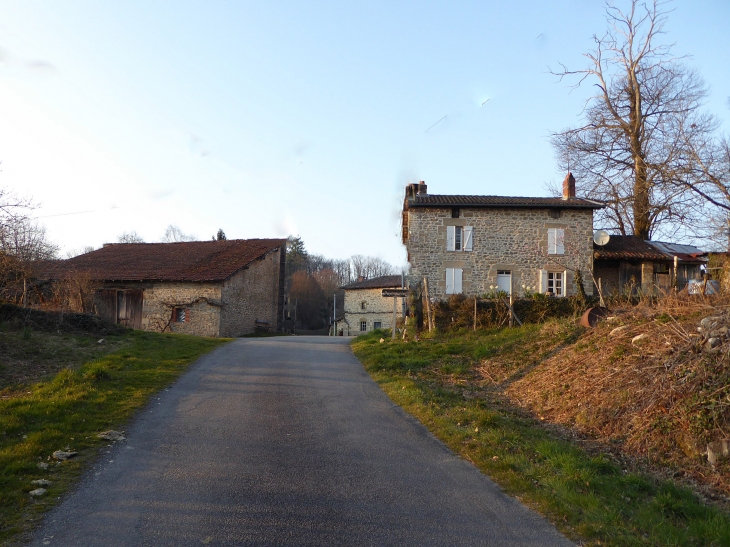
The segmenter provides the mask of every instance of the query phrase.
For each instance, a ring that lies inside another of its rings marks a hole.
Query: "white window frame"
[[[367,332],[367,321],[365,320],[361,320],[360,323],[360,332]]]
[[[554,290],[554,280],[551,284],[550,275],[559,277],[561,287],[561,294],[556,294],[553,289],[553,296],[558,297],[565,297],[567,289],[567,272],[564,270],[541,270],[541,274],[540,293],[546,294],[552,287]]]
[[[463,270],[460,268],[446,268],[446,287],[445,294],[461,294],[463,291]]]
[[[505,290],[499,287],[499,282],[500,276],[509,278],[509,287],[505,292],[510,295],[512,287],[512,270],[497,270],[497,287],[501,290]]]
[[[561,228],[548,228],[548,255],[565,255],[564,243],[565,235],[565,230]]]
[[[473,226],[447,226],[446,250],[449,251],[460,252],[465,251],[470,253],[473,249]]]

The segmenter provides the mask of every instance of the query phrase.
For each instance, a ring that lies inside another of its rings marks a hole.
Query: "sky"
[[[592,49],[591,36],[605,31],[605,3],[597,0],[558,0],[425,2],[395,1],[344,2],[218,1],[78,1],[0,0],[0,187],[33,199],[39,206],[32,212],[63,253],[116,240],[120,234],[134,230],[148,242],[159,241],[170,223],[201,239],[209,239],[222,227],[229,239],[301,236],[308,251],[336,259],[358,254],[377,256],[401,267],[407,259],[399,235],[404,186],[424,179],[431,194],[547,196],[546,184],[563,180],[549,142],[549,133],[579,124],[584,101],[593,93],[589,84],[577,89],[551,75],[549,69],[586,67],[582,54]],[[675,0],[664,39],[698,71],[710,88],[706,109],[720,118],[722,131],[730,134],[730,72],[728,68],[730,4],[727,0]]]

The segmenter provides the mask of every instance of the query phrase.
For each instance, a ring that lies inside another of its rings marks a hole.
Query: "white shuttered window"
[[[462,268],[446,268],[446,294],[458,294],[462,293]]]
[[[548,231],[548,254],[553,255],[564,255],[564,229],[556,228],[549,228]]]
[[[473,226],[447,226],[446,251],[473,251]]]

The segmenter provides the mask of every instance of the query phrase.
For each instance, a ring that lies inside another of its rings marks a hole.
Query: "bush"
[[[540,294],[536,294],[529,298],[516,299],[513,303],[514,312],[523,323],[540,323],[552,318],[578,317],[587,307],[597,304],[597,299],[593,298],[572,297],[556,298]],[[437,329],[442,330],[473,328],[474,320],[474,298],[460,295],[450,295],[448,301],[439,301],[433,305],[435,321]],[[504,299],[477,299],[477,328],[496,328],[508,325],[510,314],[506,298]]]

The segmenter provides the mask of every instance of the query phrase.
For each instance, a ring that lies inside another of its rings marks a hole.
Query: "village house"
[[[706,264],[707,253],[694,246],[682,244],[651,241],[646,241],[635,236],[610,235],[607,242],[602,245],[594,242],[594,276],[596,284],[601,283],[601,290],[604,296],[628,291],[667,292],[673,284],[681,291],[691,282],[702,278],[702,266]]]
[[[259,330],[277,331],[283,308],[285,239],[250,239],[243,240],[203,241],[171,243],[140,243],[106,244],[101,249],[69,259],[46,263],[39,268],[38,277],[52,283],[71,278],[84,279],[93,285],[96,292],[94,300],[96,311],[103,318],[132,328],[160,332],[174,332],[215,337],[236,337]]]
[[[344,291],[344,315],[337,320],[337,330],[346,336],[354,336],[377,329],[391,329],[393,325],[393,318],[394,298],[382,296],[382,289],[393,289],[402,287],[403,279],[402,275],[390,275],[369,279],[362,279],[341,287]],[[396,316],[398,320],[404,317],[405,302],[399,297],[396,301]]]
[[[593,287],[589,273],[593,259],[593,211],[603,207],[602,203],[575,197],[575,178],[569,173],[563,181],[563,197],[519,197],[428,194],[425,182],[407,185],[402,214],[402,240],[407,249],[411,280],[418,282],[427,279],[430,299],[443,299],[452,294],[481,295],[498,290],[519,295],[529,292],[548,293],[558,297],[576,294],[575,270],[583,271],[583,286],[586,294],[593,294]]]

